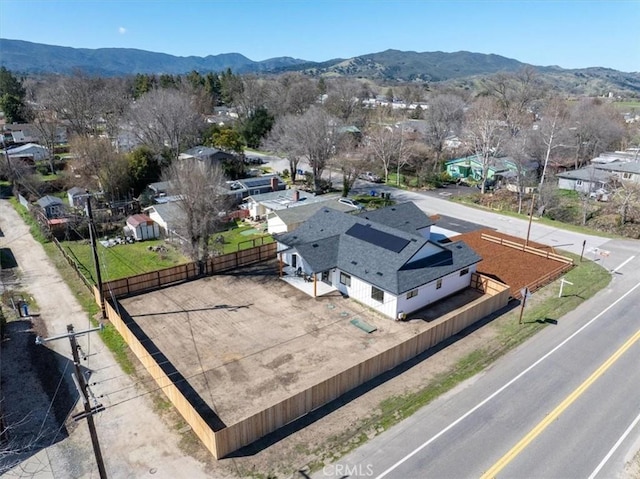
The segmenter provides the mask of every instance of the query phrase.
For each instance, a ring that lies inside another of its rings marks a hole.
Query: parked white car
[[[359,210],[363,210],[364,206],[362,204],[355,200],[349,198],[345,198],[343,197],[338,199],[338,202],[350,206]]]
[[[598,201],[602,201],[605,202],[609,200],[610,192],[609,192],[603,188],[600,188],[596,190],[591,192],[590,191],[589,197]]]
[[[363,173],[360,176],[361,179],[372,182],[377,183],[382,181],[381,177],[372,172],[368,171]]]

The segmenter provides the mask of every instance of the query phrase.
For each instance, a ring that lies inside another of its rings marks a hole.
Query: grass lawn
[[[118,245],[107,248],[98,243],[97,248],[103,282],[187,263],[191,261],[174,246],[168,244],[161,240],[151,240],[132,244]],[[93,257],[89,241],[68,241],[61,243],[71,257],[76,259],[88,278],[95,280]],[[150,251],[148,247],[164,246],[166,250],[158,252]]]
[[[212,251],[217,251],[223,254],[232,253],[240,250],[247,249],[252,247],[270,243],[275,240],[263,230],[267,225],[257,227],[241,221],[237,221],[229,225],[228,231],[221,232],[212,235],[209,244]],[[222,236],[223,242],[215,240]]]

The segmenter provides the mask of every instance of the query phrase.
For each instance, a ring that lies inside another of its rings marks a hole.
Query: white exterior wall
[[[336,270],[333,276],[332,281],[333,285],[341,292],[347,295],[351,298],[360,302],[370,307],[391,318],[395,319],[397,315],[397,297],[386,291],[384,293],[384,299],[382,303],[371,298],[371,285],[352,275],[351,275],[351,286],[348,287],[340,282],[340,270]]]
[[[145,213],[146,214],[153,220],[155,224],[159,225],[159,227],[163,229],[165,234],[168,236],[170,234],[169,230],[169,226],[155,210],[151,209],[150,210],[146,210]],[[133,227],[132,230],[136,230]]]
[[[409,263],[431,256],[442,251],[441,247],[438,246],[432,243],[427,243],[418,251],[414,255],[408,262]]]
[[[412,298],[407,299],[407,293],[404,293],[398,297],[397,303],[398,313],[402,312],[408,314],[424,307],[438,300],[455,293],[460,290],[470,286],[471,278],[471,274],[476,271],[476,264],[468,267],[469,271],[465,276],[460,276],[459,270],[442,278],[442,285],[440,289],[436,289],[437,281],[429,283],[418,288],[418,294]]]
[[[273,234],[289,232],[287,226],[278,216],[274,215],[270,216],[267,221],[267,230],[269,234]]]

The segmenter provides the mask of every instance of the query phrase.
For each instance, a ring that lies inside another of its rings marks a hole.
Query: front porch
[[[313,297],[317,297],[325,295],[331,292],[337,291],[337,288],[325,282],[320,279],[320,274],[309,275],[288,265],[282,265],[280,278],[296,288]]]

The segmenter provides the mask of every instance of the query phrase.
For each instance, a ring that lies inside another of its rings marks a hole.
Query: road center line
[[[550,413],[540,422],[488,470],[481,477],[481,479],[489,479],[493,478],[519,454],[539,435],[553,422],[579,397],[621,357],[634,343],[640,339],[640,330],[639,330],[631,337],[612,355],[578,387],[572,392]]]
[[[453,422],[436,434],[377,476],[376,479],[381,479],[397,468],[412,457],[474,413],[483,406],[492,400],[536,367],[580,333],[621,301],[640,287],[640,282],[619,298],[552,349],[528,367],[493,393]]]

